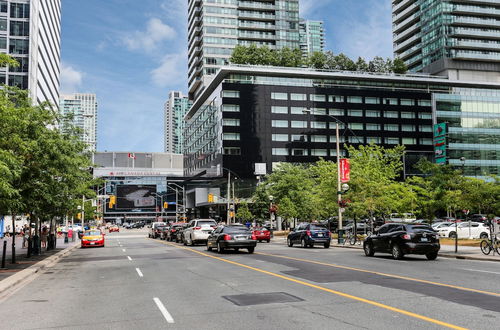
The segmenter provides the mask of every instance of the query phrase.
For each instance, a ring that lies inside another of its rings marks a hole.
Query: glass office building
[[[164,152],[182,154],[183,152],[183,133],[185,126],[184,116],[188,111],[192,103],[187,96],[177,91],[173,91],[169,93],[169,98],[164,107]]]
[[[314,21],[301,19],[299,26],[300,42],[300,48],[304,57],[305,57],[314,52],[323,52],[325,47],[325,36],[324,29],[322,21]]]

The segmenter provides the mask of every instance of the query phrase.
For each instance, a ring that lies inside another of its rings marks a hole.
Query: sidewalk
[[[66,245],[63,238],[57,238],[56,249],[46,251],[43,247],[41,255],[33,255],[29,258],[27,258],[27,249],[22,247],[23,239],[20,237],[16,237],[16,264],[12,264],[11,251],[12,241],[12,237],[7,237],[0,240],[0,263],[2,257],[4,241],[7,241],[7,251],[6,256],[5,269],[0,269],[0,281],[1,281],[45,259],[54,255],[67,248],[79,243],[79,239],[75,239],[75,243],[70,240]]]

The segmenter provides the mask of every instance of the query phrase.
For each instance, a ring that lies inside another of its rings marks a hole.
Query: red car
[[[271,237],[271,232],[266,228],[255,228],[253,231],[253,233],[258,241],[258,242],[267,241],[269,244]]]
[[[83,233],[81,241],[81,246],[82,248],[87,247],[95,247],[99,246],[103,247],[105,246],[105,242],[104,235],[100,230],[88,230]]]
[[[114,226],[109,227],[109,233],[114,232],[118,232],[120,231],[118,226],[114,225]]]

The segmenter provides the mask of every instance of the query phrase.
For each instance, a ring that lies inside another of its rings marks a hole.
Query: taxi
[[[100,230],[96,229],[91,229],[93,230],[88,230],[83,233],[81,241],[81,246],[82,248],[87,247],[94,247],[99,246],[103,247],[105,246],[105,242],[104,235]]]

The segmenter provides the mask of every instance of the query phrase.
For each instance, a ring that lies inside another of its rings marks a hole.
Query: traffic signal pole
[[[341,184],[341,176],[340,171],[341,173],[340,160],[340,151],[339,130],[339,124],[337,120],[336,125],[336,142],[337,164],[337,188],[338,210],[338,228],[339,230],[343,229],[342,220],[342,208],[341,201],[342,203]],[[339,243],[341,243],[340,240]]]

